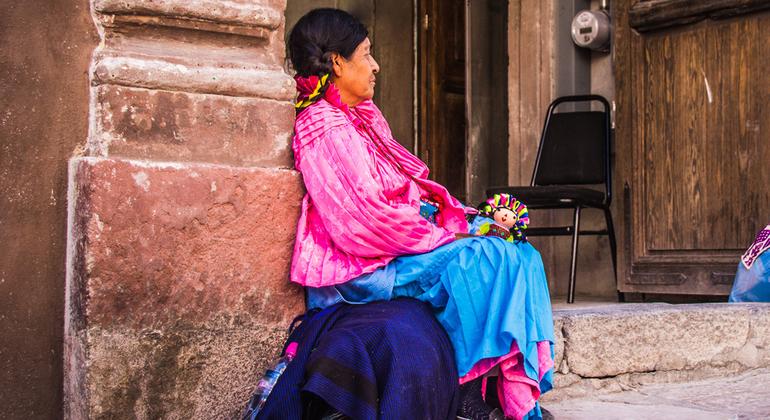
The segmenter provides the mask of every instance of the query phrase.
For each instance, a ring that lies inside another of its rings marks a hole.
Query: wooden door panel
[[[419,43],[419,87],[420,91],[419,146],[419,156],[431,169],[430,177],[442,184],[455,196],[464,199],[465,185],[465,144],[466,130],[465,107],[465,81],[464,0],[420,0],[420,15],[423,17]]]
[[[464,35],[465,5],[464,0],[438,0],[436,19],[430,24],[435,28],[438,43],[443,43],[440,54],[436,59],[440,62],[436,76],[438,83],[432,116],[436,121],[434,136],[431,136],[431,158],[435,175],[454,196],[465,199],[466,118],[465,101],[465,39]]]
[[[749,18],[720,22],[716,30],[708,32],[709,57],[715,57],[709,65],[709,71],[716,76],[712,88],[714,92],[714,106],[710,107],[707,119],[711,139],[706,171],[719,173],[713,183],[708,184],[713,198],[719,199],[720,208],[711,208],[711,216],[716,224],[724,228],[715,231],[716,238],[724,243],[725,247],[742,251],[752,242],[756,233],[756,226],[766,224],[770,216],[770,201],[767,194],[770,177],[767,164],[770,153],[769,131],[760,131],[761,124],[770,120],[770,94],[767,74],[770,37],[770,15],[765,14]]]
[[[625,291],[710,294],[728,292],[739,256],[751,242],[757,230],[770,221],[770,130],[770,78],[767,74],[770,62],[770,15],[764,5],[747,14],[738,0],[702,1],[688,10],[682,1],[658,0],[639,3],[627,0],[618,2],[616,9],[616,76],[618,93],[617,140],[617,155],[617,184],[624,190],[618,207],[623,215],[622,222],[619,287]]]
[[[646,235],[645,248],[650,250],[695,249],[699,241],[697,225],[683,222],[701,220],[701,179],[690,175],[702,172],[702,161],[701,151],[705,134],[704,120],[699,118],[698,111],[703,108],[702,93],[697,82],[703,83],[698,72],[703,66],[702,34],[691,31],[675,37],[665,36],[652,37],[645,45],[645,112],[643,146],[649,163],[644,167],[644,191],[642,196],[651,203],[657,203],[656,211],[646,213]]]
[[[434,143],[432,159],[436,168],[439,168],[436,176],[440,175],[444,186],[457,197],[464,198],[465,184],[465,141],[466,121],[464,117],[465,113],[465,100],[464,89],[456,90],[450,87],[444,89],[440,109],[434,116],[443,126],[445,138],[441,139],[434,139],[444,144]]]
[[[645,44],[645,113],[650,116],[643,122],[645,126],[644,148],[648,161],[644,168],[644,196],[652,203],[660,203],[655,212],[648,212],[645,248],[651,251],[666,250],[742,250],[751,242],[762,215],[768,215],[768,202],[760,203],[758,194],[765,190],[768,171],[762,171],[762,160],[767,158],[768,147],[759,135],[761,123],[770,120],[770,112],[758,104],[767,103],[766,77],[761,74],[767,61],[756,42],[758,31],[769,30],[769,18],[720,22],[711,27],[704,26],[674,34],[650,35]],[[752,180],[761,182],[750,188],[735,188],[752,184]]]

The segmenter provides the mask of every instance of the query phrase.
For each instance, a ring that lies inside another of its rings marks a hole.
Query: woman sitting
[[[339,302],[360,303],[409,297],[428,303],[454,346],[456,368],[460,377],[460,417],[487,418],[494,411],[481,400],[487,376],[497,375],[497,395],[505,416],[512,418],[538,418],[542,415],[536,400],[549,389],[553,365],[553,325],[549,294],[540,255],[528,242],[512,243],[499,238],[469,235],[465,207],[441,185],[428,179],[428,167],[394,140],[387,123],[372,99],[379,67],[372,55],[366,27],[348,13],[333,9],[317,9],[300,18],[289,36],[289,49],[299,91],[293,148],[296,168],[302,173],[307,192],[303,200],[291,270],[291,280],[307,287],[309,308],[324,308]]]

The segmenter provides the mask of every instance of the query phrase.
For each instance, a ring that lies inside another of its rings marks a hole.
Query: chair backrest
[[[562,185],[605,184],[608,197],[611,190],[609,153],[610,141],[610,114],[609,105],[605,98],[597,95],[559,97],[549,106],[544,125],[533,175],[531,185]],[[565,103],[586,102],[597,101],[603,104],[604,111],[587,111],[555,112],[557,107]]]

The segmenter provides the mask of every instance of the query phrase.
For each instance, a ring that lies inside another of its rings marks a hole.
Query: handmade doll
[[[520,201],[508,194],[495,194],[479,206],[479,215],[493,220],[495,222],[487,222],[480,225],[478,233],[485,236],[498,236],[510,242],[515,242],[526,241],[525,231],[529,223],[528,211],[526,206]]]

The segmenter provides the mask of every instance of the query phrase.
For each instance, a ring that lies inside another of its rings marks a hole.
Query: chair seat
[[[577,205],[587,207],[602,208],[606,208],[605,194],[601,191],[583,187],[567,186],[557,186],[521,186],[493,187],[488,190],[488,195],[503,193],[510,194],[523,202],[527,207],[532,209],[545,208],[562,208],[573,207]]]
[[[597,95],[577,95],[556,98],[548,107],[535,162],[530,186],[501,186],[487,189],[487,198],[499,194],[507,194],[511,197],[496,197],[493,201],[509,203],[512,196],[521,201],[530,209],[572,209],[574,222],[569,226],[541,226],[529,228],[526,234],[536,236],[572,235],[572,247],[567,302],[571,304],[574,300],[578,246],[578,238],[582,235],[607,235],[614,269],[617,262],[615,237],[610,207],[612,186],[611,177],[612,173],[610,149],[612,140],[610,103],[604,97]],[[584,208],[598,209],[604,213],[606,225],[605,230],[590,230],[580,229],[580,214]],[[578,105],[571,110],[563,108],[558,113],[556,108],[563,104]],[[593,103],[590,108],[585,104],[599,102],[603,110],[594,110]]]

